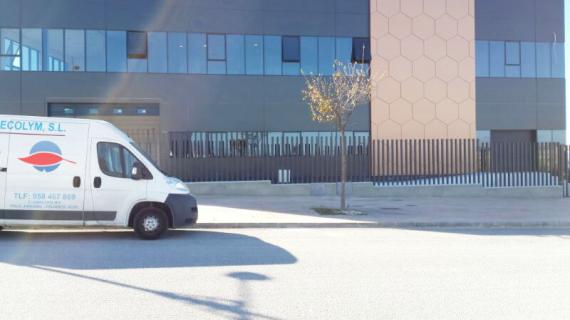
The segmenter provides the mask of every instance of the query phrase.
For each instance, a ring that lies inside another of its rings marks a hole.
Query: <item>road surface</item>
[[[0,231],[0,319],[470,319],[570,319],[570,229],[450,229],[428,230],[366,229],[230,229],[224,230],[188,230],[172,232],[160,241],[140,241],[130,232],[24,232]]]

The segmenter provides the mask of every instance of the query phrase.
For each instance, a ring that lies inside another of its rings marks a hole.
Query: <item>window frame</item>
[[[13,40],[9,39],[9,46],[11,46],[11,53],[5,53],[0,50],[0,71],[22,71],[22,50],[23,48],[21,42],[21,28],[2,27],[0,30],[0,41],[5,40],[1,37],[3,33],[4,35],[4,30],[8,31],[13,30],[17,31],[18,35],[17,40]],[[4,69],[5,61],[11,61],[9,69]],[[12,47],[17,44],[17,51]],[[19,66],[15,66],[15,61],[17,61]],[[0,48],[5,46],[2,44],[0,44]],[[17,53],[13,53],[14,50]]]
[[[207,61],[223,61],[223,62],[227,61],[227,36],[226,34],[218,33],[206,33],[206,55]],[[224,57],[220,59],[216,58],[211,58],[210,55],[210,36],[222,36],[223,38],[222,45],[223,43],[224,48],[223,53],[224,51]]]
[[[509,40],[505,40],[504,44],[505,46],[504,52],[505,54],[505,66],[520,66],[521,64],[521,42],[519,41]],[[509,45],[516,44],[518,48],[517,52],[518,62],[519,63],[513,63],[509,62]]]
[[[127,30],[126,33],[126,43],[127,59],[148,59],[149,54],[148,37],[148,32],[144,31]],[[131,53],[130,51],[131,47],[130,42],[131,44],[131,35],[143,35],[144,37],[144,53]]]
[[[352,40],[352,47],[351,62],[353,63],[368,64],[370,63],[372,59],[371,44],[370,38],[362,37],[353,37]],[[366,44],[368,44],[368,46],[364,48],[364,53],[359,57],[356,56],[358,48],[358,46],[356,46],[356,41],[361,41]]]
[[[301,61],[301,37],[296,35],[282,35],[281,38],[282,45],[281,46],[282,53],[281,55],[282,59],[282,63],[300,63]],[[291,59],[289,59],[285,53],[286,53],[286,46],[285,44],[287,39],[296,39],[297,41],[297,47],[296,60],[295,58]]]

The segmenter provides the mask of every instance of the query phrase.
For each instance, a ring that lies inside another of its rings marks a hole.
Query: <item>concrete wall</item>
[[[311,119],[306,105],[301,101],[300,92],[303,86],[303,77],[279,76],[237,76],[107,73],[94,73],[0,72],[0,112],[34,115],[47,115],[47,102],[68,102],[80,99],[85,102],[150,101],[161,103],[161,130],[224,131],[302,131],[331,130],[330,126],[315,124]],[[369,11],[368,0],[230,0],[0,0],[0,25],[6,27],[76,28],[130,30],[292,35],[314,35],[368,37],[369,23]],[[365,107],[357,111],[350,130],[369,131],[369,108]]]
[[[371,2],[371,31],[373,58],[372,74],[377,84],[371,106],[371,137],[385,139],[462,138],[475,138],[475,123],[475,61],[474,0],[376,0]]]
[[[498,129],[559,130],[565,129],[565,79],[525,79],[503,78],[478,78],[477,83],[477,129],[482,130]],[[564,26],[564,0],[476,0],[476,40],[501,40],[551,42],[563,43],[565,39]]]

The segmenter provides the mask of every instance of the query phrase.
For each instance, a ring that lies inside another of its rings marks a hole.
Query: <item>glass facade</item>
[[[169,32],[167,37],[168,43],[167,47],[168,51],[168,73],[188,73],[187,54],[187,36],[185,33],[175,32]]]
[[[281,75],[282,71],[282,46],[281,37],[277,36],[264,36],[264,57],[265,75]]]
[[[227,61],[227,74],[245,74],[245,39],[243,35],[226,35]]]
[[[106,44],[107,60],[107,72],[127,72],[127,55],[126,36],[126,32],[122,31],[107,31],[107,40]]]
[[[209,34],[207,37],[207,48],[208,64],[207,66],[208,74],[226,74],[226,36],[218,34]]]
[[[207,50],[206,35],[204,34],[193,33],[188,35],[189,42],[188,46],[189,46],[188,54],[189,58],[189,72],[197,74],[203,74],[207,73],[207,69],[206,65],[207,61]]]
[[[178,32],[143,32],[137,31],[23,28],[0,28],[0,71],[131,72],[248,75],[286,75],[315,74],[332,75],[334,60],[345,62],[358,61],[370,62],[370,42],[368,38],[296,36],[188,33]],[[514,41],[495,41],[477,40],[476,45],[476,77],[541,78],[565,78],[564,43],[554,43]]]
[[[82,30],[65,30],[65,71],[69,71],[76,72],[85,71],[85,32]]]
[[[301,74],[332,74],[334,59],[346,62],[355,61],[355,55],[364,55],[365,62],[369,62],[369,40],[365,38],[335,37],[226,34],[187,33],[181,32],[154,32],[107,30],[17,28],[0,28],[0,69],[4,71],[103,72],[132,72],[249,75],[284,75],[297,76]]]
[[[558,43],[508,41],[488,41],[480,40],[476,42],[476,69],[477,77],[497,77],[520,78],[565,78],[564,43]]]
[[[86,30],[86,70],[92,72],[106,72],[106,35],[105,31],[97,30]]]
[[[149,32],[148,35],[148,71],[156,73],[167,73],[167,36],[165,32]]]
[[[21,57],[20,34],[20,29],[5,28],[1,28],[0,31],[0,70],[9,71],[17,71],[21,69]]]

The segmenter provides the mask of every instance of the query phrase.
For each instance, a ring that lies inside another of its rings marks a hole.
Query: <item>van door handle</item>
[[[7,168],[3,167],[1,169],[0,167],[0,172],[7,172]]]
[[[73,187],[75,188],[79,188],[81,185],[81,178],[79,176],[75,176],[73,179]]]
[[[100,177],[95,177],[94,180],[94,188],[100,188],[102,183],[102,181]]]

